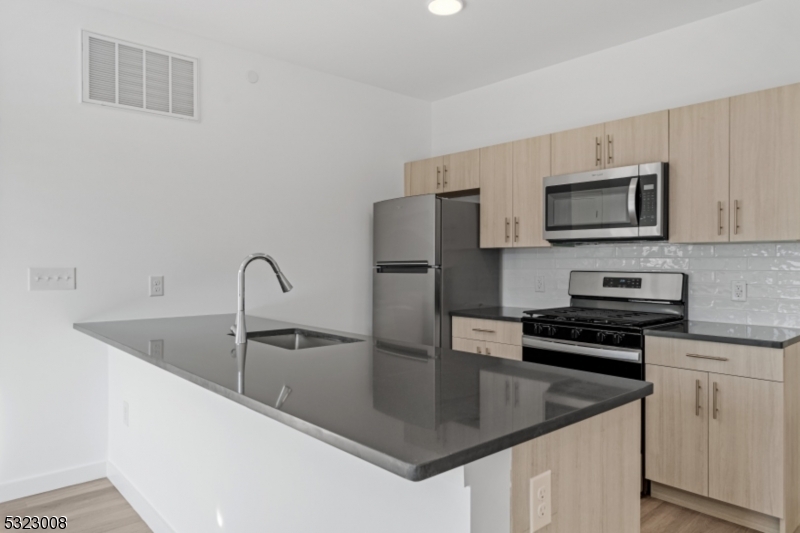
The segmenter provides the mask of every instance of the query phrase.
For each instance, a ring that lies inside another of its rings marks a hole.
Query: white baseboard
[[[0,503],[50,491],[106,477],[106,462],[99,462],[69,469],[15,481],[0,484]]]
[[[175,533],[175,531],[153,506],[114,464],[110,462],[104,464],[105,474],[111,482],[150,528],[155,533]]]

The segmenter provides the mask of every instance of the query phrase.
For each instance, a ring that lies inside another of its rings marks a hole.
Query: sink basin
[[[342,344],[360,342],[360,339],[350,338],[331,334],[296,328],[278,330],[257,332],[248,333],[248,340],[262,343],[290,350],[298,350]]]

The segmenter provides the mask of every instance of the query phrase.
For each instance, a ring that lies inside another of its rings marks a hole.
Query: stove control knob
[[[553,326],[547,326],[547,334],[551,336],[554,336],[556,332],[556,328]]]
[[[539,335],[542,333],[542,326],[539,324],[534,324],[534,334]]]
[[[606,337],[606,333],[604,332],[597,332],[596,338],[597,342],[603,342]]]
[[[622,340],[623,339],[625,335],[621,333],[616,333],[615,335],[614,333],[613,341],[615,345],[617,345],[621,344]]]
[[[571,329],[570,335],[572,339],[578,339],[581,335],[582,334],[582,330],[580,329],[573,329],[572,331]]]

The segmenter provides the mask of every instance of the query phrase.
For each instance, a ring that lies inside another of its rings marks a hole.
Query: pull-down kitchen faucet
[[[247,340],[247,335],[245,321],[245,272],[248,265],[252,262],[260,259],[269,263],[276,275],[279,283],[284,293],[289,292],[293,287],[283,273],[275,260],[268,255],[261,253],[254,253],[245,258],[238,270],[238,305],[236,319],[236,323],[234,329],[236,346],[246,344]]]

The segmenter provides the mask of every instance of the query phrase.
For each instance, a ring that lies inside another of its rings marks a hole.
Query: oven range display
[[[607,277],[603,277],[603,287],[614,288],[621,288],[640,289],[642,286],[642,278],[627,278]]]

